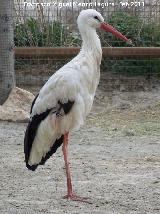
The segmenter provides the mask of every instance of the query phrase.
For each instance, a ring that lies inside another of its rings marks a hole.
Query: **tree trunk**
[[[13,27],[13,7],[14,1],[12,0],[2,0],[0,3],[0,105],[2,105],[6,100],[7,99],[10,92],[14,86],[15,85],[14,70],[14,57],[13,50],[14,46]]]

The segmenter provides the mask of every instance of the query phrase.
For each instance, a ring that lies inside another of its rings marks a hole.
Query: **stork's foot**
[[[69,200],[76,201],[78,201],[83,202],[91,204],[92,203],[87,200],[90,198],[86,197],[82,197],[75,195],[77,194],[72,193],[70,194],[68,194],[62,198]]]

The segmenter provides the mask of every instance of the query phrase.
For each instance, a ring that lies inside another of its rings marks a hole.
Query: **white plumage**
[[[89,113],[91,109],[96,89],[99,82],[100,74],[100,66],[102,53],[99,39],[95,28],[91,29],[85,28],[86,31],[80,29],[85,27],[81,25],[81,17],[84,12],[83,11],[78,20],[78,24],[80,31],[84,32],[84,42],[82,48],[79,54],[72,60],[51,76],[47,83],[43,86],[35,103],[32,112],[31,116],[42,113],[47,109],[56,108],[59,100],[63,103],[65,103],[69,100],[75,101],[74,105],[68,115],[64,115],[60,120],[57,126],[53,127],[53,123],[52,119],[56,118],[55,114],[48,116],[40,125],[35,139],[33,144],[29,161],[30,165],[38,164],[43,156],[48,152],[53,142],[53,139],[56,139],[62,135],[66,131],[70,131],[74,129],[78,130],[83,123],[86,117]],[[86,16],[91,15],[96,13],[101,18],[101,22],[103,19],[99,13],[94,10],[88,10],[89,13],[84,15]]]
[[[79,54],[55,73],[50,78],[40,91],[39,94],[33,104],[31,111],[31,115],[30,122],[27,129],[25,139],[25,155],[26,164],[29,169],[34,170],[39,164],[43,164],[51,155],[50,151],[58,141],[59,143],[54,152],[62,144],[58,140],[64,136],[63,141],[64,139],[64,158],[66,154],[65,147],[65,135],[72,130],[78,130],[91,110],[95,94],[96,89],[98,85],[100,76],[100,68],[102,53],[100,41],[95,28],[101,28],[107,30],[121,38],[127,41],[127,38],[123,36],[111,26],[104,23],[104,20],[100,13],[92,9],[81,11],[77,21],[79,30],[82,37],[82,47]],[[71,188],[71,179],[69,183],[68,178],[69,174],[68,163],[67,159],[65,158],[67,177],[68,197],[73,196]]]

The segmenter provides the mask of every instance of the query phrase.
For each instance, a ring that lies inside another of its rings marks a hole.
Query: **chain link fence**
[[[77,27],[76,20],[79,13],[82,9],[93,8],[97,10],[102,14],[106,21],[110,23],[133,41],[135,47],[160,47],[160,0],[155,0],[133,1],[127,0],[123,1],[115,0],[104,0],[90,1],[92,0],[68,1],[34,0],[30,1],[14,0],[14,38],[16,47],[79,47],[81,44],[81,39]],[[111,58],[103,58],[101,67],[101,71],[106,73],[108,80],[107,79],[108,90],[116,89],[125,90],[139,89],[144,90],[153,86],[153,82],[158,82],[160,73],[160,58],[142,57],[113,57]],[[34,57],[24,58],[17,57],[15,62],[16,78],[17,85],[21,87],[36,87],[34,88],[41,87],[46,81],[55,71],[66,63],[70,58],[62,59],[57,58],[40,57],[34,56]],[[127,46],[124,42],[117,39],[109,33],[104,33],[99,31],[98,34],[100,35],[102,46],[117,47],[123,47]]]

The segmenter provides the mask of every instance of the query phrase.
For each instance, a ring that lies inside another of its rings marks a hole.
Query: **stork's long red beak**
[[[100,28],[106,31],[111,33],[116,36],[116,37],[121,39],[125,41],[126,41],[126,42],[131,44],[132,43],[131,40],[130,40],[127,38],[122,34],[118,31],[112,26],[107,23],[103,23],[105,22],[101,23],[101,24]]]

